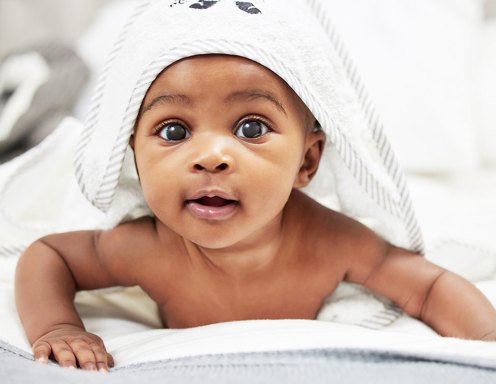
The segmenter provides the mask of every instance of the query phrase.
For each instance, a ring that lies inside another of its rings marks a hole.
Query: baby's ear
[[[325,133],[320,129],[315,129],[309,133],[306,140],[305,153],[301,166],[294,183],[294,188],[302,188],[308,185],[317,172],[318,168],[325,144]]]

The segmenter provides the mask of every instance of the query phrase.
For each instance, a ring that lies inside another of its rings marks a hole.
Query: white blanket
[[[407,352],[423,358],[455,362],[459,361],[468,362],[472,361],[477,365],[496,367],[496,343],[489,343],[440,337],[422,323],[405,315],[388,327],[375,331],[356,326],[330,322],[303,320],[257,320],[223,323],[194,328],[177,330],[161,329],[155,305],[138,289],[133,288],[122,291],[95,295],[81,292],[77,297],[78,308],[89,331],[96,333],[102,337],[108,349],[120,367],[132,364],[172,358],[238,352],[300,350],[322,348],[392,352]],[[28,352],[30,348],[16,312],[13,297],[13,284],[3,281],[0,284],[0,339]],[[479,284],[481,289],[496,302],[496,281]],[[6,259],[0,259],[0,269],[5,272],[12,271],[15,263]]]

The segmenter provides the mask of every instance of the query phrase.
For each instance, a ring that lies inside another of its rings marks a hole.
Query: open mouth
[[[220,220],[229,218],[239,205],[238,201],[215,195],[211,196],[202,196],[198,198],[186,201],[186,204],[192,214],[196,217],[201,219]]]
[[[210,197],[206,196],[205,196],[198,199],[192,201],[194,201],[201,205],[212,207],[220,207],[237,202],[234,200],[230,200],[217,196]]]

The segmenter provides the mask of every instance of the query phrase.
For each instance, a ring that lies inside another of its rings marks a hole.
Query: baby
[[[154,216],[127,222],[107,231],[84,231],[49,235],[33,243],[20,258],[16,275],[16,299],[19,313],[36,360],[46,363],[50,355],[62,366],[105,371],[114,364],[100,337],[87,333],[73,303],[76,291],[116,286],[141,286],[159,306],[164,326],[172,328],[192,327],[219,322],[250,319],[315,319],[324,299],[343,281],[361,284],[392,300],[408,314],[423,321],[442,335],[484,340],[496,340],[496,312],[490,303],[470,282],[429,262],[420,255],[391,245],[359,222],[319,204],[298,190],[308,185],[317,171],[326,138],[309,109],[283,80],[262,65],[244,58],[225,55],[202,55],[181,59],[164,69],[148,90],[142,103],[130,142],[144,196]]]

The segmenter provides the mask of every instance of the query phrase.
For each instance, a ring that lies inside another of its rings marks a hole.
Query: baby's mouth
[[[210,195],[206,196],[202,196],[196,199],[186,200],[186,205],[191,213],[197,218],[211,220],[223,220],[231,217],[233,213],[239,205],[239,201],[216,195]]]
[[[190,200],[202,205],[210,207],[220,207],[237,202],[235,200],[231,200],[227,199],[217,196],[209,197],[210,196],[205,196],[195,200]]]

